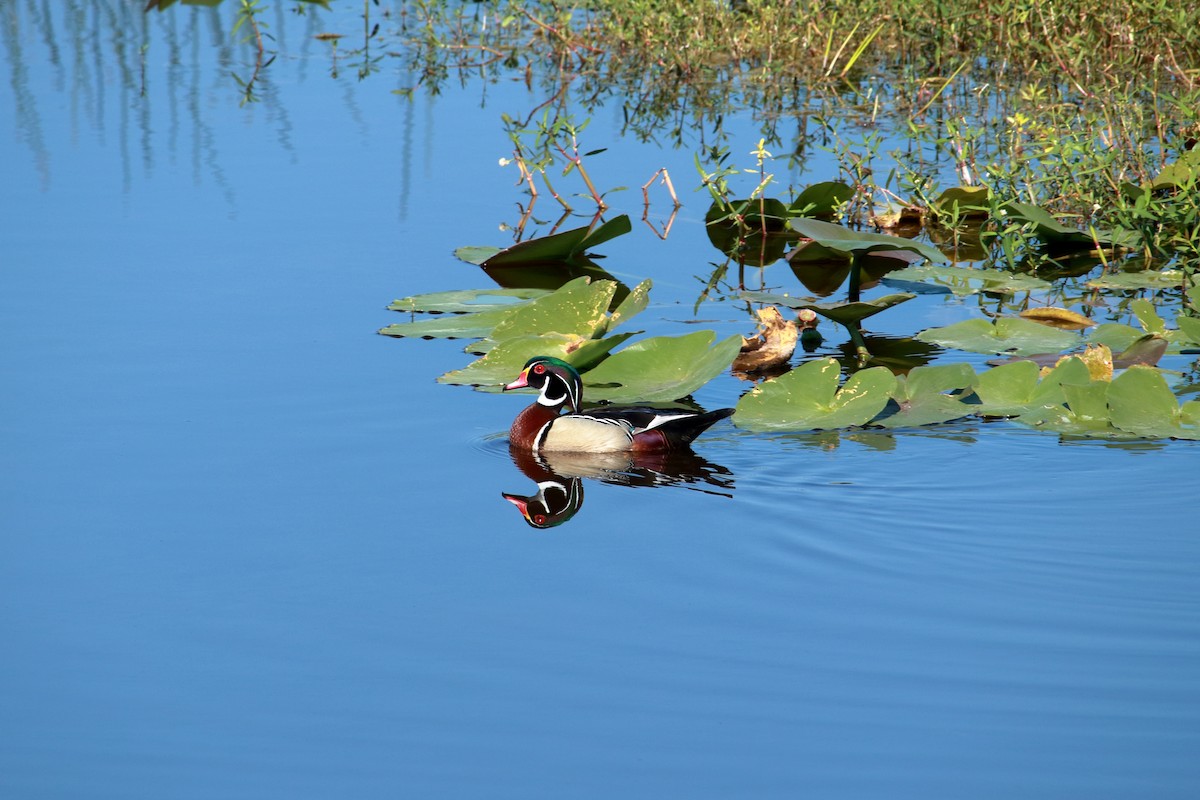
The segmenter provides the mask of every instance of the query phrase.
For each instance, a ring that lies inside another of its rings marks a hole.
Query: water
[[[649,490],[584,479],[584,504],[566,525],[532,530],[500,493],[535,491],[498,439],[525,400],[435,384],[437,374],[468,363],[461,343],[387,340],[373,331],[394,320],[385,303],[410,293],[488,285],[484,275],[450,255],[460,244],[504,244],[519,199],[498,113],[531,102],[519,84],[470,85],[408,102],[390,92],[409,79],[383,70],[360,83],[349,68],[335,77],[312,31],[356,29],[355,7],[314,19],[273,8],[268,17],[281,48],[262,102],[241,108],[229,71],[244,68],[246,51],[231,44],[232,5],[140,15],[140,4],[0,3],[7,80],[0,83],[3,142],[0,393],[0,634],[0,796],[16,798],[357,797],[1193,797],[1200,780],[1200,551],[1193,522],[1195,445],[1074,443],[1003,424],[945,426],[920,432],[761,437],[719,424],[695,448],[727,478]],[[617,114],[600,111],[592,125],[600,181],[637,186],[666,164],[686,204],[665,244],[642,228],[605,246],[606,268],[630,282],[652,276],[654,305],[637,321],[653,333],[683,332],[710,260],[689,153],[620,139]],[[971,305],[937,297],[877,318],[896,335],[978,314]],[[699,314],[722,333],[750,329],[742,311],[718,303]],[[746,385],[724,377],[697,395],[709,407],[733,404]],[[612,196],[639,224],[640,192]],[[149,39],[143,98],[137,51]]]

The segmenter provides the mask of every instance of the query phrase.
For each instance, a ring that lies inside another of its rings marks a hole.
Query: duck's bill
[[[518,377],[517,379],[510,383],[503,386],[503,390],[511,390],[528,387],[528,370],[524,370]]]

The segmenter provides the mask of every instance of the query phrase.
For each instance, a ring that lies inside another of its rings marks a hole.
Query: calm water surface
[[[337,76],[317,32],[362,30],[357,7],[301,18],[280,2],[267,13],[280,51],[257,103],[241,107],[231,71],[245,71],[247,52],[230,33],[234,5],[141,15],[142,3],[4,1],[0,6],[6,80],[0,82],[0,336],[0,523],[0,796],[7,798],[644,797],[1193,798],[1200,788],[1200,546],[1194,521],[1197,447],[1182,443],[1073,443],[1003,424],[950,426],[914,433],[763,437],[721,423],[695,449],[722,480],[649,490],[585,479],[585,504],[568,523],[545,532],[529,528],[500,492],[534,493],[498,438],[525,400],[435,384],[437,374],[468,363],[460,342],[395,341],[373,333],[396,318],[383,306],[407,293],[488,286],[486,276],[451,256],[461,244],[507,244],[521,193],[496,160],[510,152],[498,116],[537,104],[520,84],[470,85],[407,101],[391,92],[412,82],[389,65],[363,82],[345,64]],[[685,332],[701,276],[718,257],[705,240],[691,153],[620,138],[618,112],[600,110],[588,131],[600,183],[637,186],[666,164],[686,202],[666,243],[640,226],[640,192],[612,196],[636,231],[604,247],[606,268],[626,281],[654,278],[654,303],[638,322],[652,333]],[[938,298],[881,317],[896,335],[978,314],[970,304]],[[750,329],[743,311],[712,303],[698,315],[723,333]],[[709,407],[733,404],[746,385],[724,377],[697,395]],[[734,152],[750,151],[758,135],[752,119],[731,119]]]

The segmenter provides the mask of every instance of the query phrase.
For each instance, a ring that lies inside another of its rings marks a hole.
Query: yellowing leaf
[[[1080,330],[1096,325],[1092,320],[1078,313],[1065,309],[1053,307],[1027,309],[1020,312],[1019,316],[1053,327],[1068,330]]]
[[[1111,381],[1113,376],[1113,356],[1110,348],[1105,345],[1088,345],[1083,352],[1060,358],[1056,365],[1057,366],[1069,358],[1079,358],[1087,367],[1089,375],[1093,380],[1104,381]]]
[[[766,369],[787,362],[794,351],[799,335],[798,327],[795,322],[784,319],[778,310],[773,306],[766,306],[756,312],[759,319],[759,327],[755,335],[749,338],[744,338],[740,352],[733,362],[733,370],[743,372]]]

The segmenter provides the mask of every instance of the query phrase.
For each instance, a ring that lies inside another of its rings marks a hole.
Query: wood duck
[[[517,416],[510,429],[510,446],[536,452],[561,452],[594,453],[630,451],[635,452],[659,452],[686,447],[709,426],[733,413],[734,409],[728,408],[702,413],[628,406],[606,406],[582,410],[582,379],[572,366],[557,358],[543,356],[531,358],[515,381],[502,387],[507,390],[529,387],[540,391],[537,400]]]

